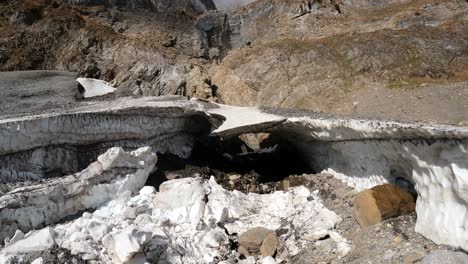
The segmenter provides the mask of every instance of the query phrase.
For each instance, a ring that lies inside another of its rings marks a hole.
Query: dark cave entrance
[[[244,134],[230,138],[212,137],[197,138],[190,158],[184,159],[172,154],[158,154],[157,170],[149,178],[147,184],[158,187],[162,182],[172,179],[199,176],[207,178],[214,176],[218,182],[228,189],[235,189],[247,192],[262,192],[268,185],[268,190],[275,190],[274,185],[291,175],[297,175],[314,173],[307,165],[299,151],[285,140],[273,134],[259,133],[257,134]]]

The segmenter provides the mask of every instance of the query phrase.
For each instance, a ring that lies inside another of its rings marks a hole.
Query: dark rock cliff
[[[162,11],[175,10],[188,9],[192,9],[198,12],[204,12],[209,10],[213,10],[216,8],[214,3],[210,0],[63,0],[64,2],[75,5],[86,5],[90,6],[95,5],[103,5],[109,7],[115,7],[138,8],[146,8],[152,10]]]

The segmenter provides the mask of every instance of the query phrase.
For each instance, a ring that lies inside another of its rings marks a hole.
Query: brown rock
[[[376,224],[384,220],[402,215],[409,214],[415,210],[415,202],[414,198],[410,193],[405,191],[394,185],[384,184],[372,188],[358,193],[354,200],[353,214],[357,222],[364,227]]]
[[[239,246],[238,253],[248,256],[254,256],[256,257],[260,255],[264,257],[267,256],[271,256],[275,253],[278,243],[278,239],[274,231],[261,227],[256,227],[245,232],[240,235],[239,240]]]
[[[396,244],[401,244],[402,241],[402,237],[398,236],[394,238],[395,245]]]
[[[260,253],[262,257],[271,256],[273,256],[276,250],[276,248],[278,244],[278,239],[275,233],[273,232],[272,232],[268,234],[264,240],[260,248]]]
[[[283,180],[282,183],[282,190],[286,192],[288,191],[290,186],[290,182],[287,180]]]
[[[242,255],[246,256],[250,256],[250,252],[244,247],[243,246],[239,246],[238,251],[239,254]]]
[[[245,133],[247,134],[243,134],[239,135],[239,139],[245,143],[250,149],[256,150],[262,148],[262,143],[271,136],[270,135],[269,133]]]
[[[407,264],[418,263],[424,256],[424,254],[420,252],[410,252],[409,254],[405,255],[403,260],[403,264]]]

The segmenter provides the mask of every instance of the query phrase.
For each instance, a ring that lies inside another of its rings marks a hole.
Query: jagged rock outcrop
[[[155,95],[176,94],[219,100],[227,104],[296,107],[356,116],[393,118],[405,121],[421,120],[438,123],[463,124],[467,122],[466,117],[468,96],[466,87],[466,2],[425,0],[411,1],[382,1],[360,0],[356,1],[260,0],[228,13],[212,10],[212,1],[109,1],[72,1],[87,5],[51,4],[47,1],[15,1],[0,4],[0,35],[0,70],[58,69],[78,72],[80,77],[99,78],[118,88],[117,95]],[[108,7],[88,5],[105,3]],[[142,6],[149,8],[131,8]]]
[[[119,89],[117,95],[162,95],[173,94],[193,96],[191,88],[186,86],[190,80],[194,86],[208,86],[211,90],[211,81],[202,66],[210,61],[210,50],[212,58],[217,57],[215,50],[220,47],[209,44],[207,33],[196,27],[197,17],[207,10],[214,8],[212,1],[170,1],[84,1],[82,5],[75,5],[54,1],[11,1],[7,3],[0,3],[0,47],[0,69],[4,71],[25,70],[64,70],[78,73],[79,77],[103,79]],[[23,19],[14,19],[18,14],[30,9],[34,10],[39,15],[31,22],[23,23]],[[123,7],[115,8],[98,5],[104,3],[114,3]],[[154,6],[154,10],[143,7],[147,5]],[[134,9],[124,6],[142,7]],[[193,82],[200,79],[200,83]]]
[[[65,2],[70,4],[79,5],[102,5],[110,7],[144,8],[148,8],[152,10],[159,11],[172,11],[177,10],[192,9],[198,12],[203,12],[215,9],[215,4],[210,0],[145,0],[62,0]]]
[[[260,0],[242,8],[228,16],[229,43],[233,48],[220,64],[211,68],[212,83],[218,87],[218,97],[226,104],[313,109],[326,112],[371,117],[388,117],[406,121],[423,120],[440,123],[461,124],[466,118],[468,95],[465,90],[467,62],[465,48],[467,44],[466,16],[467,2],[460,1],[303,1]]]

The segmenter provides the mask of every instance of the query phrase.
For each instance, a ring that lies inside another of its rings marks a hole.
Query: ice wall
[[[304,155],[313,170],[319,172],[324,171],[332,174],[350,186],[360,190],[372,187],[387,182],[398,184],[408,181],[413,184],[418,196],[416,204],[417,220],[415,230],[438,244],[444,244],[468,250],[468,140],[455,138],[433,138],[429,136],[421,138],[405,139],[403,135],[396,132],[387,139],[381,138],[347,139],[347,135],[342,135],[343,140],[338,137],[331,137],[324,141],[323,134],[317,138],[311,130],[306,133],[289,128],[284,130],[280,129],[283,137],[290,140]],[[350,129],[349,135],[357,133]]]
[[[295,146],[308,162],[312,170],[318,172],[324,171],[332,174],[349,185],[359,190],[388,182],[399,184],[412,183],[418,196],[416,207],[417,215],[416,231],[437,243],[460,247],[468,251],[468,128],[419,124],[408,124],[390,121],[329,117],[306,117],[307,113],[293,117],[286,111],[277,110],[274,115],[252,108],[242,108],[227,106],[221,106],[210,111],[225,116],[227,121],[213,132],[225,137],[248,132],[269,132],[274,133]]]
[[[74,109],[65,113],[47,114],[27,117],[13,118],[0,121],[0,183],[16,181],[35,180],[54,175],[60,176],[73,173],[82,169],[110,147],[117,146],[132,149],[144,146],[151,146],[158,152],[162,153],[169,152],[185,158],[190,154],[195,137],[209,134],[213,130],[222,122],[220,118],[195,109],[190,101],[182,101],[172,98],[151,98],[139,100],[126,98],[121,100],[89,103],[81,108]]]
[[[115,197],[125,192],[136,193],[143,187],[149,175],[153,170],[157,160],[156,154],[148,146],[132,152],[126,152],[121,148],[112,148],[99,157],[97,161],[91,164],[84,170],[78,173],[57,179],[50,179],[34,185],[18,188],[0,196],[0,241],[12,235],[17,228],[24,232],[57,222],[65,217],[74,215],[84,210],[96,208],[111,200]]]

